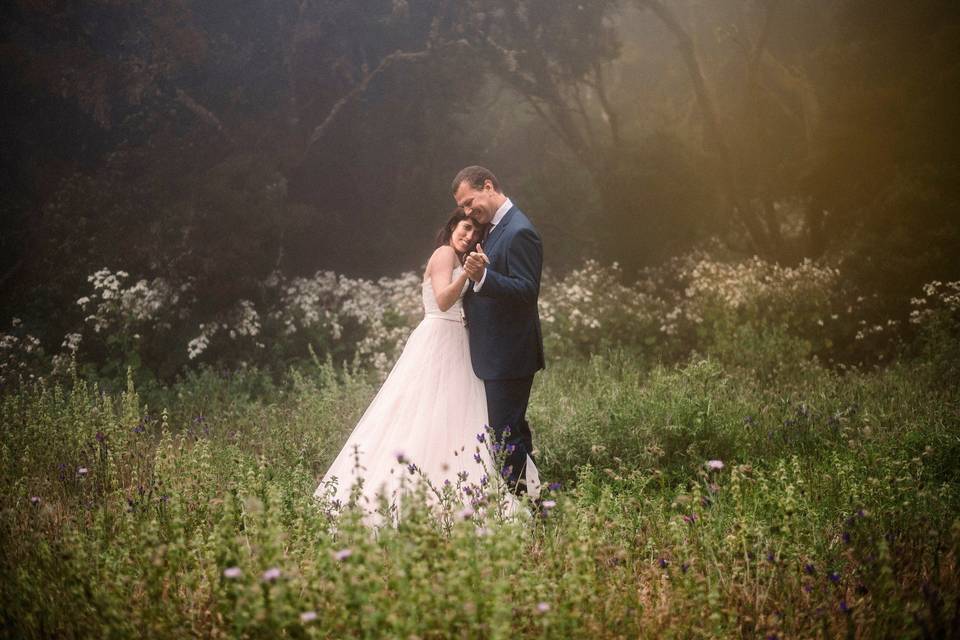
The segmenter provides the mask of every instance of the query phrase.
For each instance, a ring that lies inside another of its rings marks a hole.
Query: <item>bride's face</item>
[[[451,235],[449,244],[457,253],[462,254],[466,253],[472,248],[476,241],[477,231],[477,227],[474,221],[470,219],[466,219],[459,222]]]

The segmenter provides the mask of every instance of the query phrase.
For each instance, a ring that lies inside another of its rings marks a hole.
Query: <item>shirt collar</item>
[[[502,219],[510,209],[513,205],[512,201],[507,197],[503,204],[499,207],[494,216],[491,222],[491,228],[497,225]]]

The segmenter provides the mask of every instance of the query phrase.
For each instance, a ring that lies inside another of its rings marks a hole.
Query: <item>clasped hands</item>
[[[476,251],[472,251],[468,256],[464,264],[464,269],[468,277],[474,282],[478,282],[482,279],[487,265],[491,262],[484,252],[479,242],[476,246]]]

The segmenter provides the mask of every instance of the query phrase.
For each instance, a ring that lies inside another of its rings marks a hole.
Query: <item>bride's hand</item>
[[[464,269],[470,279],[477,282],[481,279],[485,271],[486,265],[490,263],[489,259],[485,254],[480,244],[476,244],[477,251],[470,253],[464,265]]]

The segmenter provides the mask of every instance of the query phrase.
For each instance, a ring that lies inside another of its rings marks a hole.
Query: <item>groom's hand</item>
[[[464,269],[470,279],[475,282],[479,282],[483,277],[486,266],[490,261],[483,251],[482,246],[478,243],[476,246],[476,251],[470,253],[465,262]]]

